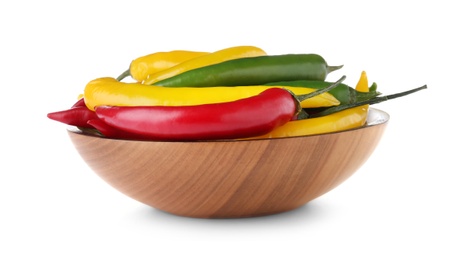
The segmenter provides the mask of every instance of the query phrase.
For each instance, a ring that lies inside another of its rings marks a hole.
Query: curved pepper
[[[302,136],[329,133],[351,129],[363,126],[366,121],[368,108],[362,107],[357,107],[342,111],[329,115],[321,117],[298,120],[291,121],[267,134],[253,138],[253,139],[276,138]]]
[[[207,104],[233,101],[257,95],[265,90],[277,86],[247,86],[225,87],[191,88],[171,88],[152,86],[136,83],[128,83],[120,82],[113,78],[98,78],[88,83],[84,91],[84,98],[87,106],[91,111],[97,106],[155,106],[159,105],[164,106],[177,106]],[[323,94],[307,99],[301,102],[302,107],[326,107],[335,106],[339,104],[338,100],[328,93]],[[286,87],[296,95],[308,94],[314,90],[310,88]]]
[[[151,85],[170,87],[200,87],[223,86],[260,85],[278,81],[301,80],[315,80],[324,81],[328,74],[343,67],[341,66],[332,66],[328,65],[324,58],[317,54],[286,54],[282,55],[268,55],[253,57],[248,57],[230,60],[184,72],[175,76],[158,81]]]
[[[247,137],[266,133],[283,124],[290,121],[296,112],[296,102],[288,91],[276,88],[271,88],[255,96],[230,102],[189,106],[137,106],[129,107],[107,106],[100,106],[95,109],[99,118],[109,125],[118,129],[135,134],[145,136],[159,140],[201,140],[226,139]],[[279,108],[272,111],[271,107]]]
[[[147,79],[143,81],[143,84],[150,85],[156,82],[176,75],[191,70],[218,63],[225,61],[241,58],[248,57],[265,56],[266,52],[259,48],[254,46],[236,46],[217,51],[212,53],[195,58],[181,63],[168,69],[149,75]]]
[[[82,98],[75,103],[73,105],[70,109],[59,111],[48,113],[47,116],[50,119],[66,124],[74,126],[87,128],[92,126],[88,124],[88,121],[94,119],[98,119],[98,118],[95,112],[90,110],[85,106],[84,99]]]
[[[180,50],[173,50],[175,51],[163,52],[158,52],[139,57],[133,60],[130,65],[129,69],[122,73],[116,80],[120,81],[128,76],[130,76],[137,81],[141,82],[146,79],[150,75],[164,70],[191,59],[199,57],[208,54],[208,52],[203,52]]]

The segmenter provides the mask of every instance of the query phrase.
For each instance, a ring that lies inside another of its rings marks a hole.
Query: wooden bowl
[[[129,197],[155,208],[177,215],[202,218],[232,218],[258,216],[284,212],[297,208],[333,189],[353,174],[368,158],[377,146],[389,119],[389,115],[382,111],[370,108],[368,122],[364,127],[341,132],[309,136],[274,139],[231,141],[175,142],[117,140],[89,135],[75,131],[68,130],[70,137],[77,150],[86,163],[106,182]]]

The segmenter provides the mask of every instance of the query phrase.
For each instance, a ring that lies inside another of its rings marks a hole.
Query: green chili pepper
[[[340,69],[343,66],[328,66],[324,58],[316,54],[287,54],[285,55],[276,55],[241,58],[227,61],[191,70],[169,78],[153,83],[152,85],[171,87],[195,87],[228,86],[258,85],[276,81],[307,80],[313,80],[324,81],[330,72]]]
[[[345,84],[341,84],[337,87],[327,92],[332,95],[342,104],[351,104],[362,101],[371,99],[382,94],[377,91],[377,86],[375,82],[369,88],[369,92],[362,92],[358,91],[351,87]],[[333,84],[334,83],[324,81],[302,80],[297,80],[293,81],[271,82],[264,85],[271,86],[280,86],[299,87],[317,89],[323,89]]]

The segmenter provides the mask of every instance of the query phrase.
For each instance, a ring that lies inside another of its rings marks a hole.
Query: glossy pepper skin
[[[249,86],[198,88],[172,88],[151,86],[138,83],[130,83],[120,82],[113,78],[98,78],[88,83],[84,90],[84,96],[87,107],[92,111],[97,106],[178,106],[209,104],[233,101],[259,94],[266,89],[273,88],[273,86]],[[328,107],[338,105],[339,101],[327,92],[322,94],[308,99],[301,102],[302,107]],[[306,94],[314,91],[309,88],[291,87],[286,87],[296,95]]]
[[[271,82],[297,80],[315,80],[324,81],[330,72],[340,69],[343,66],[329,66],[321,55],[314,54],[287,54],[285,55],[269,55],[236,59],[231,60],[187,71],[172,77],[155,82],[152,85],[170,87],[200,87],[223,86],[258,85],[262,85]]]
[[[128,132],[161,140],[177,141],[188,140],[208,140],[241,138],[265,134],[290,121],[298,112],[297,102],[291,93],[283,89],[277,88],[270,88],[255,96],[230,102],[203,105],[171,107],[165,106],[119,107],[100,106],[95,109],[99,118],[112,127]]]
[[[251,139],[281,138],[289,137],[302,136],[330,133],[351,129],[363,126],[366,122],[368,111],[368,107],[357,107],[345,110],[339,112],[321,117],[290,121],[284,125],[279,127],[268,133]]]
[[[187,71],[199,68],[206,66],[215,64],[226,61],[236,59],[247,57],[251,57],[262,56],[267,55],[265,51],[257,47],[253,46],[236,46],[227,48],[216,51],[181,63],[165,70],[160,71],[153,74],[150,74],[148,78],[143,81],[143,84],[149,85],[153,84],[158,81],[160,81],[173,76],[178,75]]]
[[[158,52],[139,57],[133,60],[130,65],[128,70],[122,73],[116,80],[120,81],[128,76],[130,76],[137,81],[140,82],[148,78],[149,75],[168,69],[179,64],[188,60],[202,56],[208,54],[208,52],[204,52],[181,50],[172,50],[174,51],[162,52]]]
[[[86,128],[91,127],[88,123],[88,121],[94,119],[98,119],[98,118],[95,112],[88,109],[85,105],[83,98],[77,101],[70,109],[54,112],[48,113],[47,116],[48,118],[68,125]]]

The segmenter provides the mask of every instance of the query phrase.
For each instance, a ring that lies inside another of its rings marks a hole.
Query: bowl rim
[[[363,126],[350,129],[332,132],[317,134],[298,136],[291,136],[275,138],[244,139],[229,139],[209,140],[187,141],[178,141],[156,140],[144,140],[124,139],[112,138],[106,137],[100,134],[97,130],[80,128],[73,126],[68,126],[67,131],[71,133],[87,136],[93,138],[105,139],[109,140],[122,141],[141,142],[168,143],[168,142],[175,143],[207,143],[230,142],[242,142],[253,141],[276,140],[296,138],[307,138],[315,136],[321,136],[337,134],[345,132],[357,131],[363,129],[388,123],[390,116],[387,112],[376,108],[369,107],[368,110],[367,121]]]

